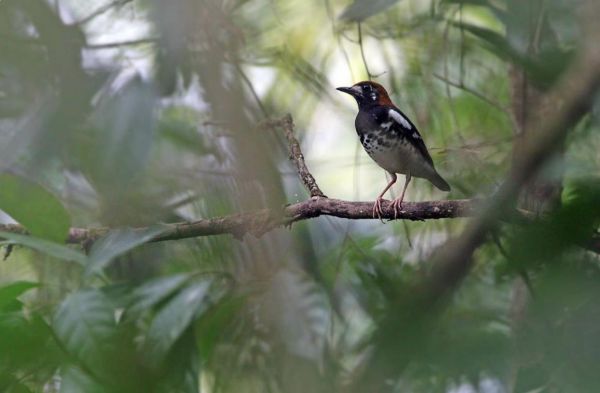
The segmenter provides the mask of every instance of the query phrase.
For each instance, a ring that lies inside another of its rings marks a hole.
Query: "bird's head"
[[[392,101],[391,101],[387,92],[383,86],[375,82],[369,81],[362,81],[364,82],[359,82],[350,87],[339,87],[336,89],[354,97],[358,104],[359,108],[372,105],[393,105]]]

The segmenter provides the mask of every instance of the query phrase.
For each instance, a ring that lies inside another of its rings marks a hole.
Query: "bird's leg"
[[[383,222],[382,217],[381,219],[382,212],[382,208],[381,203],[383,199],[384,194],[389,190],[396,181],[397,179],[397,175],[392,173],[390,173],[391,177],[391,180],[385,188],[380,194],[377,198],[374,204],[373,209],[373,218],[378,218]]]
[[[406,189],[411,179],[411,177],[410,173],[407,173],[405,179],[405,183],[400,197],[395,199],[392,201],[392,205],[394,212],[394,219],[397,219],[398,214],[401,209]]]

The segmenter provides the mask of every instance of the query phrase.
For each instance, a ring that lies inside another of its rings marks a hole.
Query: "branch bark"
[[[259,236],[276,228],[290,225],[296,222],[322,216],[329,216],[350,219],[372,219],[372,208],[373,202],[352,202],[322,197],[313,197],[305,201],[286,206],[280,210],[266,209],[252,212],[194,221],[165,224],[166,230],[161,234],[150,241],[154,242],[224,234],[230,234],[240,239],[247,234]],[[397,218],[417,221],[448,218],[470,217],[474,216],[481,201],[464,199],[460,200],[416,202],[405,202]],[[71,228],[66,243],[81,244],[93,241],[107,234],[111,228],[102,227],[93,229]],[[9,224],[0,226],[0,231],[26,234],[26,229],[19,225]],[[383,207],[383,218],[394,219],[394,214],[389,201],[385,201]],[[137,228],[142,231],[147,228]]]
[[[290,158],[295,164],[300,179],[309,192],[311,197],[326,197],[317,184],[315,179],[307,168],[302,151],[301,150],[300,144],[294,135],[295,128],[292,117],[289,113],[279,122],[283,130],[289,145]]]

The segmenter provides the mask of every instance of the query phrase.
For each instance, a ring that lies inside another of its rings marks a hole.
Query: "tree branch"
[[[351,219],[372,219],[372,208],[373,202],[352,202],[321,197],[313,197],[305,201],[286,206],[280,210],[266,209],[252,212],[194,221],[165,224],[165,231],[150,241],[154,242],[183,239],[204,236],[227,234],[240,238],[247,234],[258,236],[279,227],[290,225],[295,222],[301,221],[325,215],[335,217]],[[453,200],[449,201],[404,202],[402,211],[398,214],[398,219],[420,220],[467,217],[474,216],[480,201],[476,200]],[[68,236],[67,243],[78,244],[89,242],[106,235],[110,229],[104,227],[95,229],[71,228]],[[27,230],[18,224],[0,225],[0,231],[25,234]],[[393,219],[394,213],[390,201],[384,201],[382,218]],[[141,231],[148,228],[137,228]]]
[[[315,179],[307,168],[302,151],[301,150],[300,144],[294,135],[295,128],[291,114],[287,114],[283,119],[273,125],[280,125],[284,132],[289,145],[290,158],[295,164],[300,179],[309,192],[311,197],[326,197],[317,184]]]

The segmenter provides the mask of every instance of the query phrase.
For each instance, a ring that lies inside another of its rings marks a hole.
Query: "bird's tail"
[[[450,191],[451,189],[450,185],[436,172],[435,172],[427,179],[429,180],[439,189],[443,191]]]

